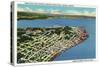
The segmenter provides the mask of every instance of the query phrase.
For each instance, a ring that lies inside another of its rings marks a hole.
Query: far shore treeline
[[[69,18],[73,19],[78,18],[95,18],[95,16],[89,16],[85,15],[87,16],[83,15],[64,15],[54,14],[50,14],[40,13],[26,12],[22,12],[18,11],[17,14],[17,20],[29,20],[42,19],[50,19],[54,18],[52,19],[56,18],[54,19],[59,18]]]

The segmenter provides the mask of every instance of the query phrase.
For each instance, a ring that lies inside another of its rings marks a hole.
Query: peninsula
[[[63,26],[61,27],[57,27],[41,28],[18,28],[17,31],[17,63],[30,63],[35,62],[33,63],[40,62],[47,62],[51,61],[61,52],[65,50],[67,50],[77,45],[82,42],[88,38],[88,34],[85,29],[84,27],[79,27],[67,26]]]

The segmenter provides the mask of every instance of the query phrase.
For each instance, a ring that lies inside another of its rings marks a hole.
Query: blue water
[[[81,26],[85,27],[89,35],[89,38],[86,38],[88,39],[78,45],[68,50],[66,50],[62,52],[61,53],[61,54],[57,56],[54,60],[55,61],[64,60],[79,59],[95,58],[96,57],[95,53],[96,49],[95,34],[96,34],[95,31],[95,27],[96,23],[95,22],[95,18],[80,18],[76,19],[53,19],[39,20],[19,20],[17,24],[17,27],[23,27],[21,28],[32,27],[45,27],[60,26]]]

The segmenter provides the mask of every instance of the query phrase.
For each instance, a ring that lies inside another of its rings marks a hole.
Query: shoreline
[[[57,57],[60,55],[62,54],[60,53],[67,51],[72,48],[73,48],[80,44],[81,42],[77,44],[76,44],[73,46],[60,52],[58,53],[53,57],[52,57],[50,61],[52,61]],[[87,38],[84,40],[85,41]],[[55,59],[55,61],[56,61],[56,60]]]
[[[53,14],[39,13],[35,13],[31,12],[33,13],[29,12],[17,12],[17,16],[18,14],[17,19],[18,20],[26,20],[24,19],[29,20],[42,19],[48,19],[61,18],[69,18],[73,19],[80,18],[96,18],[96,16],[90,15],[76,15],[72,14],[74,15],[70,14]]]

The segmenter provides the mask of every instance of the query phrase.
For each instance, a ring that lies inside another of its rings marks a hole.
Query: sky
[[[27,3],[19,4],[21,3],[17,4],[17,11],[21,11],[32,12],[44,13],[57,14],[65,14],[69,15],[67,14],[72,15],[84,15],[95,16],[96,14],[96,8],[92,7],[94,8],[88,7],[80,7],[66,6],[57,5],[53,5],[41,4],[43,5],[29,3]]]

